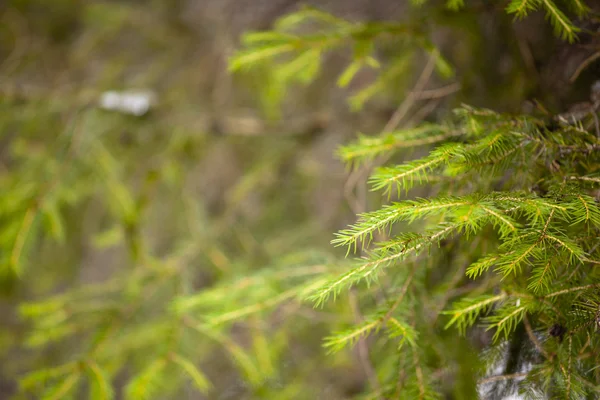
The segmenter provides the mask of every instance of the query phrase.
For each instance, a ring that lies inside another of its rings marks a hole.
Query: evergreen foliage
[[[337,153],[354,174],[370,172],[373,210],[360,210],[356,222],[335,234],[332,244],[346,251],[346,260],[305,240],[315,229],[290,212],[297,193],[279,189],[273,177],[294,154],[297,143],[253,141],[257,156],[249,156],[250,171],[228,192],[226,212],[212,220],[186,188],[186,173],[198,160],[192,149],[210,141],[184,130],[166,139],[172,123],[168,117],[135,120],[93,109],[85,95],[74,113],[71,105],[45,98],[22,109],[12,97],[1,102],[2,132],[11,173],[0,170],[0,182],[7,195],[0,196],[0,275],[7,293],[23,281],[47,274],[45,259],[77,246],[80,232],[98,248],[120,248],[127,261],[107,279],[51,294],[49,288],[31,288],[32,296],[43,292],[43,297],[18,304],[19,315],[27,324],[22,344],[38,355],[13,367],[21,373],[18,397],[114,399],[181,398],[190,392],[214,399],[222,359],[235,367],[250,398],[313,399],[323,395],[321,371],[350,363],[353,348],[368,384],[345,397],[384,399],[500,398],[515,387],[530,398],[594,398],[600,385],[599,353],[600,305],[600,133],[598,129],[598,87],[591,88],[589,112],[580,118],[568,113],[556,118],[542,109],[527,114],[460,105],[450,116],[386,128],[379,136],[361,134]],[[376,98],[403,93],[422,54],[427,58],[425,69],[444,80],[457,77],[457,70],[431,37],[430,24],[473,12],[468,1],[412,1],[414,17],[405,22],[354,22],[308,7],[279,19],[272,30],[245,34],[242,49],[230,59],[231,71],[261,77],[260,101],[268,116],[276,118],[292,84],[308,85],[317,80],[327,53],[351,47],[352,59],[337,76],[337,85],[348,91],[351,110],[360,111]],[[583,1],[512,0],[503,5],[502,17],[524,19],[537,10],[544,12],[557,37],[574,42],[582,31],[574,21],[592,12]],[[239,217],[239,207],[253,190],[274,198],[268,220],[256,225]],[[174,211],[178,214],[158,221],[168,239],[164,249],[152,247],[152,235],[145,231],[149,217]],[[139,133],[142,151],[123,145],[122,138],[105,139],[118,126]],[[78,209],[90,209],[97,217],[91,233],[81,231]],[[302,354],[317,333],[324,333],[323,354]],[[353,87],[364,70],[377,73],[370,84]],[[61,134],[45,141],[41,127]],[[126,28],[129,13],[123,10],[117,16]],[[14,125],[24,133],[16,138],[10,134]],[[99,3],[100,10],[109,15],[115,10]],[[70,115],[68,129],[64,129],[63,115]],[[232,142],[239,147],[249,147],[247,141]],[[416,92],[424,92],[424,84],[417,82]],[[299,360],[290,361],[296,347]]]
[[[482,383],[504,362],[498,381],[518,383],[523,394],[541,394],[553,398],[593,398],[600,378],[597,374],[598,317],[599,263],[600,213],[598,189],[600,182],[600,143],[595,110],[581,120],[556,124],[549,115],[516,115],[462,105],[445,123],[425,123],[373,137],[364,135],[340,150],[340,157],[354,168],[368,167],[402,149],[435,145],[425,156],[397,164],[376,167],[368,180],[372,190],[399,199],[374,211],[360,213],[356,223],[336,234],[333,244],[362,255],[343,273],[316,289],[308,298],[320,306],[358,286],[360,291],[380,299],[363,309],[364,321],[325,339],[325,346],[335,352],[369,336],[372,359],[380,387],[371,387],[380,398],[437,398],[449,390],[447,381],[426,370],[447,374],[454,385],[461,377],[464,361],[444,347],[454,327],[461,336],[478,329],[494,334],[478,343]],[[511,1],[505,11],[522,19],[535,10],[544,9],[556,35],[573,42],[580,31],[553,1]],[[373,55],[355,52],[354,60],[339,77],[338,84],[344,88],[362,66],[381,64]],[[251,46],[232,60],[233,69],[260,62],[250,54],[272,57],[276,48],[264,43],[261,50]],[[434,55],[435,63],[447,64],[431,43],[418,39],[415,43]],[[585,4],[570,1],[569,10],[581,16],[590,11]],[[434,195],[424,198],[414,197],[415,189],[426,184]],[[302,39],[286,40],[285,51],[294,52]],[[303,21],[310,15],[301,12],[286,20]],[[389,26],[385,33],[398,34],[403,25]],[[496,384],[484,398],[502,395]],[[463,2],[447,2],[448,8],[456,10],[464,6]],[[474,341],[468,339],[458,346],[463,349]],[[498,349],[495,358],[484,348]],[[466,393],[453,393],[458,398],[470,398]],[[364,26],[354,25],[364,38]],[[597,96],[593,88],[589,98],[596,102]],[[293,65],[304,53],[283,66]],[[408,231],[408,224],[418,227]]]

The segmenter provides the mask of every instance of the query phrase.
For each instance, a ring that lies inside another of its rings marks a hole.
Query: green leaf
[[[430,145],[446,141],[453,138],[463,136],[465,132],[458,130],[452,130],[436,124],[429,124],[425,123],[417,127],[383,134],[376,137],[361,135],[360,134],[357,141],[348,145],[342,147],[338,152],[339,156],[346,162],[358,164],[365,161],[371,160],[380,155],[385,154],[390,154],[400,149],[411,148]]]
[[[111,228],[97,234],[93,236],[92,241],[93,246],[99,249],[103,249],[111,247],[116,245],[122,242],[124,238],[123,228],[119,225],[116,225]]]
[[[65,239],[65,229],[62,216],[61,216],[57,203],[53,203],[51,204],[45,204],[41,210],[43,215],[46,219],[47,224],[50,232],[53,237],[58,243],[63,244]]]
[[[290,81],[296,81],[307,84],[314,80],[320,69],[321,57],[321,50],[317,48],[315,49],[310,49],[303,52],[293,60],[281,66],[276,69],[276,76],[282,85]]]
[[[256,46],[260,44],[265,45],[269,45],[287,43],[293,40],[297,40],[299,38],[295,35],[276,31],[262,31],[258,32],[248,32],[242,35],[242,43],[248,46],[254,45]]]
[[[339,77],[337,81],[337,85],[343,88],[347,86],[352,80],[358,71],[362,68],[364,64],[362,60],[356,60],[349,64],[348,66]]]
[[[447,0],[446,3],[446,7],[452,10],[456,11],[463,7],[464,7],[464,0]]]
[[[252,66],[262,61],[294,50],[295,48],[292,44],[286,43],[260,48],[252,48],[246,51],[237,53],[229,61],[229,70],[233,72],[248,67]]]
[[[196,387],[201,393],[206,394],[212,386],[206,377],[191,361],[177,354],[171,354],[170,360],[178,365],[189,376]]]
[[[22,391],[28,392],[38,386],[47,386],[49,382],[73,372],[78,366],[74,363],[68,363],[63,365],[51,368],[37,370],[29,373],[19,379],[19,386]]]
[[[437,48],[431,48],[430,53],[434,60],[436,70],[441,77],[445,79],[449,79],[455,75],[454,69],[451,65],[441,54]]]
[[[155,395],[159,388],[163,372],[166,366],[166,360],[163,358],[158,358],[152,362],[143,370],[137,375],[132,378],[125,388],[126,400],[151,400],[156,398]]]
[[[77,371],[73,372],[62,381],[57,384],[53,385],[46,390],[42,395],[41,400],[62,400],[74,390],[82,375]]]
[[[90,385],[89,384],[90,396],[90,400],[110,400],[114,398],[114,395],[111,384],[104,371],[94,362],[87,362],[86,365],[86,369],[88,373]]]

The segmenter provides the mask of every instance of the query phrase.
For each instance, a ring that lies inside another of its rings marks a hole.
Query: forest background
[[[332,246],[333,233],[353,224],[357,215],[380,207],[389,200],[369,190],[367,179],[381,159],[351,170],[344,162],[359,134],[373,135],[439,122],[463,103],[512,114],[574,115],[571,106],[589,102],[594,83],[600,77],[598,21],[595,4],[523,1],[523,12],[510,8],[515,1],[286,1],[192,0],[125,1],[43,0],[9,0],[0,5],[0,398],[242,398],[323,399],[378,398],[384,390],[381,375],[391,361],[369,350],[373,342],[360,332],[342,343],[333,333],[363,324],[365,308],[390,300],[364,285],[316,307],[306,297],[349,268],[346,250]],[[284,64],[252,46],[273,37],[248,36],[247,33],[297,25],[308,35],[328,26],[328,34],[339,40]],[[442,382],[434,385],[451,398],[476,397],[478,362],[449,377],[440,368],[427,373]],[[148,112],[138,115],[100,106],[107,93],[136,90],[151,100]],[[468,366],[471,349],[448,330],[435,340]],[[393,162],[425,156],[432,148],[386,156]],[[463,289],[453,288],[443,297],[446,306],[461,296]],[[396,334],[411,343],[410,329],[400,323]],[[412,196],[431,196],[435,191],[420,187]],[[373,46],[378,31],[394,33]],[[425,391],[415,393],[415,399],[438,396]],[[367,36],[346,35],[348,26]],[[472,340],[489,342],[489,333]],[[369,146],[363,135],[357,148]]]

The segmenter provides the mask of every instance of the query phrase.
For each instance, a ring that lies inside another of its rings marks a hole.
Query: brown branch
[[[435,56],[431,56],[416,83],[413,91],[408,93],[406,98],[392,116],[386,125],[383,129],[383,132],[388,132],[395,129],[399,124],[413,105],[419,98],[419,93],[422,91],[429,81],[434,70],[435,64]]]
[[[598,51],[590,56],[580,64],[569,80],[570,83],[573,83],[583,71],[584,70],[591,64],[600,57],[600,51]]]
[[[567,369],[568,373],[567,377],[566,398],[570,398],[571,382],[571,376],[572,356],[572,337],[570,334],[568,339],[569,341],[568,352],[569,350],[568,367]]]
[[[550,359],[551,358],[549,354],[544,350],[541,344],[538,339],[535,335],[530,324],[530,323],[526,313],[524,316],[524,325],[526,329],[526,331],[530,339],[536,348],[546,359]]]
[[[361,337],[357,343],[357,350],[360,364],[373,390],[378,393],[382,393],[382,388],[373,365],[369,357],[369,350],[367,341],[365,337]],[[354,315],[355,323],[360,324],[363,320],[363,318],[360,311],[356,294],[353,288],[351,289],[349,295],[350,306]]]
[[[527,373],[513,373],[515,374],[510,374],[504,375],[494,376],[487,378],[482,379],[477,382],[479,384],[484,384],[499,381],[506,380],[510,380],[525,377],[529,374]]]
[[[600,183],[600,178],[585,177],[579,176],[572,176],[568,178],[572,180],[577,180],[588,181],[593,182]]]
[[[434,99],[438,99],[460,91],[461,87],[460,83],[456,82],[449,85],[444,86],[439,88],[416,91],[409,92],[409,94],[415,96],[417,100]]]
[[[415,266],[413,268],[406,280],[402,288],[401,289],[400,294],[395,302],[385,315],[383,318],[382,322],[385,323],[391,316],[397,307],[399,306],[403,299],[414,276],[416,271],[416,270]]]
[[[416,376],[419,389],[419,400],[421,400],[425,398],[425,394],[424,379],[422,368],[421,369],[419,357],[416,349],[412,348],[413,356],[413,360],[415,367]]]

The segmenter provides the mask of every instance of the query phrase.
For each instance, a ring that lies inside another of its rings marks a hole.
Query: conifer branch
[[[467,328],[473,326],[479,316],[487,311],[496,303],[506,298],[506,294],[492,296],[488,295],[470,299],[470,298],[461,300],[453,305],[453,309],[441,313],[453,316],[443,329],[447,329],[455,324],[461,334],[465,334]]]
[[[214,316],[207,317],[207,323],[210,325],[218,325],[240,319],[276,306],[288,300],[295,298],[301,299],[311,294],[317,289],[323,286],[323,284],[328,280],[326,277],[311,281],[307,284],[294,287],[279,294],[273,297],[268,298],[261,302],[242,307],[233,311],[224,313]]]
[[[342,289],[351,287],[354,284],[361,280],[369,282],[376,280],[378,272],[380,268],[393,262],[401,260],[414,253],[417,254],[426,247],[441,240],[454,230],[460,229],[465,223],[458,223],[456,224],[450,224],[442,229],[429,235],[425,235],[409,237],[405,240],[393,241],[379,248],[379,255],[377,252],[373,253],[373,260],[349,271],[345,274],[333,280],[329,281],[315,292],[309,299],[315,301],[317,306],[323,304],[332,294],[335,298]],[[391,248],[399,250],[391,255],[386,255]]]
[[[390,338],[396,338],[400,337],[400,343],[398,348],[401,348],[405,342],[408,342],[411,347],[416,347],[416,341],[418,334],[413,327],[405,322],[399,320],[393,317],[389,317],[386,324],[388,328]]]
[[[486,318],[485,322],[488,326],[487,330],[496,329],[493,339],[496,342],[503,334],[505,339],[515,330],[517,325],[519,324],[526,314],[527,307],[524,305],[516,307],[509,305],[505,305],[494,314]]]
[[[523,18],[529,13],[535,9],[535,2],[530,0],[512,0],[507,7],[506,11],[510,14],[514,14],[518,18]]]
[[[339,332],[331,336],[325,338],[324,346],[329,349],[329,352],[337,352],[348,346],[352,346],[360,339],[367,336],[372,332],[378,330],[382,321],[380,318],[366,320],[361,327],[348,329],[347,331]]]
[[[533,269],[531,273],[530,282],[527,287],[530,291],[531,290],[536,293],[540,293],[545,290],[548,290],[552,281],[556,275],[556,271],[555,267],[550,260],[541,268],[538,267]]]
[[[561,290],[555,292],[549,293],[544,296],[546,298],[550,298],[560,296],[569,293],[586,290],[598,287],[600,287],[600,284],[591,284],[587,285],[579,286]]]
[[[328,53],[351,45],[352,58],[336,79],[340,88],[363,87],[349,99],[354,110],[382,92],[394,100],[421,52],[430,57],[413,91],[409,91],[379,137],[360,136],[338,153],[349,164],[385,158],[405,149],[429,150],[428,155],[400,164],[382,164],[369,179],[372,188],[390,196],[386,205],[360,215],[354,224],[336,234],[332,244],[360,250],[362,258],[336,276],[340,266],[325,264],[296,267],[304,255],[281,256],[301,243],[283,236],[270,241],[270,222],[243,219],[264,243],[264,252],[247,254],[246,239],[230,240],[231,208],[216,223],[216,236],[210,223],[214,213],[195,213],[182,224],[193,237],[160,239],[154,252],[139,245],[139,235],[157,221],[146,227],[146,204],[150,199],[141,175],[160,175],[159,183],[172,190],[177,208],[185,166],[177,161],[184,152],[167,152],[168,163],[154,147],[152,160],[141,167],[127,146],[92,129],[85,154],[64,185],[55,185],[68,164],[54,159],[42,127],[9,100],[7,113],[19,116],[4,126],[17,132],[25,119],[24,133],[13,144],[10,131],[0,162],[0,178],[7,178],[8,195],[0,200],[0,236],[5,245],[0,259],[12,275],[24,273],[29,244],[48,235],[71,251],[73,235],[69,230],[87,204],[94,205],[92,227],[115,226],[104,235],[104,245],[128,245],[135,268],[115,268],[119,273],[104,282],[21,305],[19,312],[29,323],[23,343],[40,348],[55,343],[72,351],[48,354],[62,366],[29,372],[18,383],[24,395],[56,400],[88,394],[91,400],[115,398],[112,380],[125,376],[124,397],[130,400],[176,395],[185,380],[201,393],[208,394],[212,384],[198,367],[219,346],[231,360],[255,395],[271,392],[265,381],[279,371],[276,361],[286,359],[279,338],[287,341],[305,337],[302,324],[277,326],[277,339],[273,346],[258,328],[262,318],[277,309],[277,317],[293,315],[297,309],[279,306],[308,298],[320,305],[350,288],[350,307],[338,306],[325,321],[352,321],[339,332],[329,335],[323,345],[333,353],[358,343],[360,359],[371,387],[366,395],[376,398],[439,399],[452,393],[449,382],[461,387],[474,381],[461,372],[479,366],[437,344],[439,314],[449,315],[445,328],[456,327],[459,334],[482,333],[478,321],[494,333],[495,344],[482,353],[482,362],[491,372],[503,362],[508,374],[481,379],[480,384],[527,378],[524,383],[534,392],[585,398],[595,393],[598,377],[595,331],[600,313],[596,267],[600,264],[598,245],[600,230],[598,135],[598,84],[590,89],[587,117],[574,112],[535,117],[462,106],[444,122],[416,123],[439,103],[417,104],[420,99],[444,97],[462,85],[458,82],[438,89],[426,88],[435,71],[446,80],[455,70],[428,37],[440,15],[434,2],[410,0],[427,18],[407,18],[408,23],[351,22],[308,7],[277,20],[272,31],[247,33],[242,39],[243,48],[230,59],[229,71],[251,70],[265,78],[257,96],[270,114],[292,84],[313,84]],[[507,0],[505,11],[519,19],[539,10],[546,15],[557,35],[571,42],[582,29],[571,20],[569,12],[580,17],[591,11],[583,0]],[[258,167],[243,179],[235,198],[241,203],[267,169]],[[461,16],[464,0],[443,1],[459,23],[477,20],[478,6]],[[301,360],[282,375],[294,376],[288,397],[309,378]],[[197,285],[195,267],[206,255],[220,270]],[[537,351],[521,350],[511,338],[521,322]],[[395,190],[400,198],[419,183],[429,183],[427,198],[390,199]],[[41,110],[50,124],[62,118],[63,99]],[[177,135],[171,142],[159,142],[159,150],[189,147],[188,139]],[[94,114],[86,128],[119,122],[119,117]],[[22,279],[23,294],[45,292],[52,287]],[[570,77],[583,84],[587,78],[580,73],[599,57],[592,53]],[[149,120],[127,121],[127,127],[163,126],[159,114]],[[292,218],[290,236],[309,237]],[[64,279],[61,273],[46,272],[45,263],[39,269],[59,283]],[[50,246],[41,240],[40,257],[45,262]],[[501,104],[518,104],[523,99],[502,96]],[[370,83],[361,70],[381,71]],[[470,336],[456,342],[458,352],[472,340]],[[377,233],[387,234],[384,243],[372,243]],[[264,268],[264,260],[278,260],[275,267]],[[396,127],[414,109],[403,130]],[[176,250],[161,260],[158,255],[172,248]],[[278,161],[287,156],[274,147]],[[523,76],[517,68],[508,80]],[[162,385],[178,372],[173,385]],[[186,193],[189,203],[198,203],[196,197]],[[216,260],[229,251],[226,264]],[[179,221],[167,231],[179,232]],[[53,180],[46,172],[61,171]],[[442,103],[436,115],[447,114]],[[568,102],[561,93],[556,104]],[[50,189],[37,183],[51,181]],[[25,360],[24,367],[39,367]],[[99,11],[111,13],[103,4]]]
[[[379,137],[371,137],[360,135],[358,141],[349,145],[342,147],[339,154],[343,161],[348,162],[360,162],[370,160],[383,153],[390,153],[398,149],[405,148],[411,148],[443,142],[454,137],[459,137],[465,134],[461,131],[455,131],[436,125],[424,125],[415,128],[404,130],[398,132],[386,133]]]
[[[391,190],[395,187],[399,193],[403,188],[406,192],[413,187],[415,181],[420,183],[427,180],[427,174],[431,172],[436,168],[441,166],[457,155],[462,146],[458,144],[450,144],[440,146],[435,150],[430,153],[430,155],[419,160],[403,164],[403,165],[392,167],[383,167],[378,169],[370,179],[374,191],[384,189],[386,193],[391,193]]]
[[[356,246],[357,241],[362,241],[363,247],[369,243],[374,232],[381,232],[394,223],[401,221],[407,221],[411,222],[418,218],[423,218],[429,216],[433,216],[450,211],[459,207],[469,205],[474,201],[468,198],[463,199],[459,198],[448,197],[428,200],[422,199],[415,201],[407,201],[383,207],[382,209],[371,213],[360,214],[358,223],[345,230],[340,231],[336,234],[337,238],[331,242],[336,245],[347,246],[352,245]]]
[[[556,5],[552,0],[540,0],[544,5],[547,11],[547,15],[555,29],[555,33],[562,38],[567,40],[571,42],[575,40],[577,32],[581,31],[572,24],[566,16]]]

